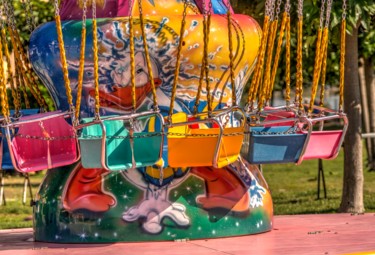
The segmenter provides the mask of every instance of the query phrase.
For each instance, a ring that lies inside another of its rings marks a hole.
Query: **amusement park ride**
[[[228,0],[61,0],[54,0],[55,21],[40,25],[31,34],[27,55],[15,25],[15,16],[11,0],[1,0],[1,24],[0,57],[4,60],[0,66],[0,93],[2,116],[2,163],[23,173],[48,170],[35,198],[33,218],[35,240],[62,243],[88,243],[126,241],[147,241],[210,238],[261,233],[272,229],[273,208],[271,194],[257,164],[290,163],[300,164],[305,159],[335,159],[342,144],[348,123],[343,107],[343,84],[345,44],[345,0],[343,4],[340,71],[340,101],[338,112],[324,107],[324,93],[330,18],[332,0],[322,0],[320,27],[318,31],[310,104],[303,104],[302,40],[303,0],[298,1],[295,98],[291,101],[291,39],[290,0],[266,0],[263,29],[250,17],[234,13]],[[283,45],[286,53],[285,64],[286,101],[284,106],[270,106],[271,98]],[[39,88],[37,78],[45,85],[53,99],[57,110],[50,112]],[[252,73],[252,78],[245,107],[239,107],[240,98]],[[40,106],[38,110],[30,109],[26,92],[30,92]],[[342,124],[340,130],[325,130],[326,123],[335,120]],[[319,107],[313,104],[320,83],[321,90]],[[9,68],[12,63],[10,49],[14,52],[14,72]],[[31,0],[26,0],[25,5],[31,10]],[[32,17],[28,15],[28,24],[32,27]],[[6,92],[9,87],[11,99]]]

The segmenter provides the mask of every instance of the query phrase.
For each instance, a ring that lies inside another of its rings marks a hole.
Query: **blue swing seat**
[[[303,151],[308,133],[296,133],[291,126],[270,126],[268,127],[250,127],[250,134],[246,144],[243,146],[248,146],[247,155],[243,155],[251,164],[264,164],[287,163],[297,163]]]

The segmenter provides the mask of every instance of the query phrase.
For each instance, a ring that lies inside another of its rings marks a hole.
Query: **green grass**
[[[264,165],[263,172],[272,194],[274,205],[274,211],[275,215],[295,214],[322,213],[333,213],[337,212],[341,201],[343,177],[343,152],[342,150],[336,159],[323,161],[323,166],[325,177],[327,192],[327,199],[322,199],[324,196],[322,185],[320,195],[321,199],[317,199],[318,160],[313,160],[305,161],[299,166],[292,164]],[[368,172],[364,167],[364,203],[366,212],[375,211],[375,198],[373,195],[375,191],[375,172]]]
[[[321,189],[321,199],[317,200],[317,186],[318,160],[305,161],[299,166],[291,164],[263,165],[263,172],[266,179],[271,190],[274,203],[275,215],[294,214],[323,213],[335,213],[339,207],[341,198],[343,175],[343,152],[334,160],[323,161],[327,191],[327,199],[324,199],[323,189]],[[30,200],[28,199],[26,205],[22,205],[22,200],[23,178],[19,176],[12,176],[8,175],[5,180],[5,193],[7,200],[7,206],[0,206],[0,229],[30,227],[32,226],[32,209],[29,205]],[[366,212],[375,212],[375,195],[375,172],[369,172],[364,169],[364,201]],[[42,181],[43,175],[32,175],[31,180],[34,194],[36,193],[39,183]]]
[[[22,204],[23,192],[24,178],[18,175],[14,175],[6,174],[4,182],[5,185],[4,192],[6,200],[6,205],[0,206],[0,229],[1,229],[32,227],[32,208],[30,205],[30,198],[29,191],[27,191],[27,199],[25,205]],[[34,196],[38,188],[39,184],[42,180],[44,174],[39,174],[37,175],[32,175],[31,178],[32,189]]]

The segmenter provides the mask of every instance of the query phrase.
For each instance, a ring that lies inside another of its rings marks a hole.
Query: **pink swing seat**
[[[309,141],[304,154],[302,158],[303,160],[314,159],[335,159],[340,148],[341,144],[340,142],[343,135],[343,130],[335,130],[333,131],[314,131],[311,133]],[[308,133],[304,131],[303,133]]]
[[[54,168],[66,165],[70,165],[78,160],[80,154],[78,149],[75,129],[65,119],[68,114],[57,111],[29,116],[21,117],[19,121],[8,126],[7,140],[10,145],[11,156],[15,169],[21,172],[31,172]]]
[[[321,126],[321,130],[317,131],[312,131],[307,144],[306,149],[303,154],[298,164],[302,162],[302,160],[317,159],[335,159],[337,156],[344,140],[348,125],[348,120],[345,114],[340,113],[331,115],[313,118],[309,120],[313,123],[319,123],[322,125],[324,121],[335,120],[339,120],[343,121],[343,125],[341,129],[331,130],[323,130],[323,126]],[[302,133],[306,133],[308,131],[302,131]]]

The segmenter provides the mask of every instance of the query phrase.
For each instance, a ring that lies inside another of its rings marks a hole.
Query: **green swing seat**
[[[83,126],[79,140],[82,153],[82,164],[84,168],[104,168],[112,171],[116,171],[128,169],[136,167],[143,167],[153,165],[159,161],[161,157],[163,138],[161,132],[134,132],[132,137],[124,122],[130,120],[118,119],[110,117],[110,118],[98,121],[97,123],[91,124],[85,126],[85,123],[93,122],[93,118],[87,118],[82,120]]]

